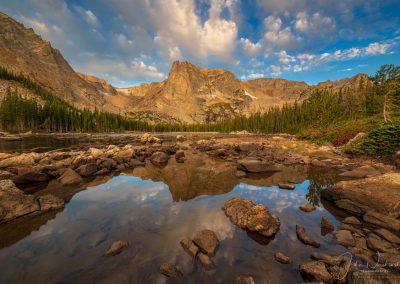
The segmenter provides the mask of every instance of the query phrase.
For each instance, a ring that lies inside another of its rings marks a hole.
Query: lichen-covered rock
[[[202,251],[208,255],[210,256],[214,256],[217,250],[219,245],[219,241],[216,235],[213,231],[209,230],[205,229],[207,230],[202,230],[197,233],[193,240],[193,241],[200,249]]]
[[[32,195],[28,195],[16,187],[14,183],[10,180],[0,180],[0,206],[1,210],[0,219],[0,223],[6,222],[17,218],[40,210],[39,204],[36,198]]]
[[[279,218],[275,215],[271,214],[266,206],[262,204],[255,205],[254,203],[248,200],[241,198],[232,198],[227,201],[223,207],[226,216],[230,219],[232,223],[238,226],[243,229],[258,233],[266,237],[272,237],[279,231],[280,227],[280,222]]]

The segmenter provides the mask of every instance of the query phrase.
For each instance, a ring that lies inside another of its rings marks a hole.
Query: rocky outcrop
[[[240,198],[232,198],[227,201],[223,207],[223,210],[232,223],[238,226],[243,229],[258,233],[259,234],[266,237],[273,237],[279,230],[280,226],[280,222],[279,218],[275,215],[271,214],[266,206],[262,204],[255,205],[253,202]]]
[[[33,195],[26,194],[21,190],[16,187],[14,183],[10,180],[0,180],[0,223],[4,223],[29,214],[43,212],[60,209],[64,206],[64,201],[61,199],[52,195],[45,195],[38,198]]]
[[[167,165],[168,162],[170,157],[166,153],[162,152],[154,152],[150,158],[151,163],[156,166],[160,166],[161,167]]]
[[[22,74],[45,87],[51,89],[54,94],[63,100],[79,108],[101,109],[113,112],[118,113],[119,109],[106,95],[113,95],[111,92],[103,93],[104,87],[100,90],[97,83],[88,81],[88,80],[79,76],[71,67],[58,50],[52,47],[50,43],[45,41],[32,30],[25,27],[4,13],[0,13],[0,58],[2,58],[1,65],[11,71],[17,74]]]
[[[375,212],[396,218],[400,217],[400,208],[399,204],[400,196],[400,173],[390,173],[368,178],[349,181],[342,181],[322,192],[320,197],[332,201],[336,206],[351,212],[355,214],[362,215],[369,211],[375,211]]]
[[[24,194],[24,192],[17,188],[14,183],[10,180],[2,180],[0,183],[0,224],[17,218],[40,210],[40,206],[37,200],[34,196]]]

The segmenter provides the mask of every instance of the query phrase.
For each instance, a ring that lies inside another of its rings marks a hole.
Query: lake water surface
[[[233,167],[228,163],[198,156],[187,160],[184,164],[171,163],[165,168],[156,168],[149,164],[144,168],[138,168],[104,180],[98,185],[90,186],[74,195],[60,213],[34,217],[42,218],[31,230],[6,245],[4,239],[18,234],[16,226],[0,229],[0,262],[1,268],[0,283],[173,283],[178,280],[167,278],[157,272],[162,261],[176,264],[182,271],[185,277],[177,283],[233,283],[236,276],[243,274],[253,275],[257,283],[302,283],[297,265],[308,260],[311,253],[315,251],[341,255],[346,250],[337,244],[331,234],[322,236],[320,226],[321,217],[325,215],[337,226],[341,217],[327,204],[323,205],[319,200],[319,191],[336,179],[336,173],[319,169],[289,168],[282,173],[259,175],[239,180],[235,177]],[[274,239],[269,241],[254,235],[249,234],[232,224],[220,209],[230,197],[242,197],[267,206],[273,214],[277,214],[281,221],[281,227]],[[220,239],[220,246],[213,260],[217,266],[215,270],[204,272],[198,263],[190,258],[178,243],[182,238],[194,238],[195,233],[202,229],[212,229]],[[296,224],[302,225],[310,236],[322,244],[319,249],[302,244],[297,238],[295,229]],[[131,246],[116,257],[105,257],[104,252],[116,240],[127,240]],[[293,264],[286,265],[276,262],[273,256],[278,250],[292,258]],[[318,204],[317,210],[307,213],[300,211],[297,206],[309,201]],[[290,180],[297,183],[294,191],[278,189],[276,183]],[[19,224],[20,230],[24,226],[28,230],[34,219]],[[63,190],[53,185],[52,192],[57,195]]]

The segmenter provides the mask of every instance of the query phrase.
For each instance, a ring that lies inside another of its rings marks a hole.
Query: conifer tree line
[[[115,132],[127,130],[138,130],[145,131],[149,129],[148,124],[140,121],[127,119],[119,115],[103,112],[96,110],[92,111],[87,109],[80,110],[70,105],[64,101],[54,96],[51,92],[22,75],[16,75],[4,68],[0,68],[0,79],[15,81],[30,90],[44,100],[44,104],[40,104],[33,98],[24,97],[19,94],[18,89],[12,90],[8,87],[5,95],[0,105],[0,131],[23,132],[31,130],[36,130],[50,132]]]
[[[51,92],[21,75],[16,75],[0,67],[0,78],[19,82],[24,87],[31,90],[45,101],[45,105],[40,105],[33,99],[25,98],[18,94],[17,90],[8,90],[3,101],[0,106],[0,124],[1,130],[19,132],[30,130],[39,130],[51,132],[64,132],[68,131],[89,132],[100,131],[104,132],[129,130],[162,132],[181,131],[217,131],[226,132],[246,130],[257,133],[288,133],[295,134],[307,128],[324,128],[341,121],[355,121],[366,118],[372,118],[383,121],[387,124],[398,124],[400,119],[400,66],[384,65],[378,71],[375,76],[371,78],[373,83],[361,81],[355,89],[342,89],[337,92],[325,90],[315,90],[310,93],[304,93],[297,102],[291,105],[287,104],[282,107],[273,107],[264,113],[259,112],[248,116],[239,116],[234,118],[213,123],[197,124],[161,123],[150,125],[143,121],[127,119],[119,115],[99,111],[79,110],[51,94]]]

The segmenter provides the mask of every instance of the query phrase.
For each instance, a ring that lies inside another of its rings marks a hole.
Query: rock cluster
[[[59,209],[64,206],[64,201],[52,195],[46,195],[38,197],[31,195],[26,194],[21,190],[16,187],[14,183],[10,180],[0,180],[0,223],[4,223],[25,215]]]
[[[279,218],[275,215],[271,214],[266,206],[262,204],[258,204],[256,205],[251,201],[240,198],[232,198],[226,202],[222,209],[225,213],[232,223],[238,226],[242,229],[257,233],[265,237],[272,237],[279,231],[280,227],[280,222]]]

